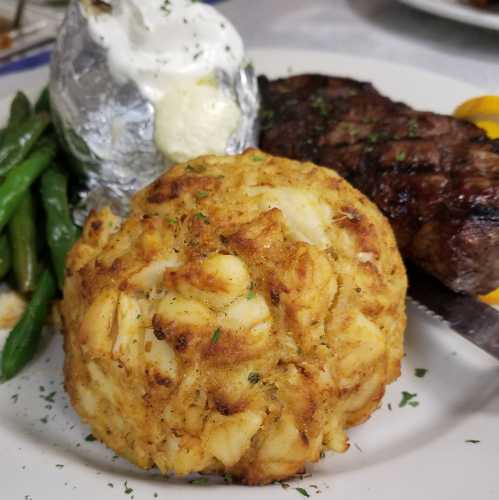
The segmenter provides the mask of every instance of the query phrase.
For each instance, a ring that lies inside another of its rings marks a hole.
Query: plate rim
[[[448,19],[469,25],[499,31],[499,14],[482,12],[477,9],[470,6],[455,4],[440,0],[397,0],[401,3],[414,8],[420,10]]]
[[[270,58],[274,60],[283,57],[289,57],[293,55],[294,60],[304,59],[308,60],[320,58],[333,57],[332,62],[331,74],[334,74],[334,63],[336,62],[344,66],[352,65],[352,73],[346,72],[341,74],[355,78],[361,78],[356,75],[358,67],[370,68],[376,66],[381,66],[389,68],[393,71],[402,71],[406,74],[411,73],[422,78],[438,80],[443,84],[456,85],[472,95],[481,95],[490,94],[490,91],[475,84],[415,65],[390,61],[383,58],[367,57],[340,51],[320,49],[299,49],[279,47],[256,47],[247,49],[247,55],[254,64],[257,75],[263,73],[258,67],[258,58]],[[49,65],[0,78],[0,121],[2,120],[1,108],[9,103],[12,95],[19,88],[29,93],[34,93],[41,90],[43,83],[32,82],[28,75],[33,75],[35,81],[48,75]],[[19,83],[19,76],[24,76],[22,80],[23,84],[15,88],[9,93],[6,89],[10,84]],[[298,69],[291,74],[296,74],[308,72]],[[401,2],[416,1],[420,0],[397,0]],[[287,77],[290,73],[283,73],[281,77]]]
[[[414,65],[404,63],[394,62],[382,58],[368,57],[338,51],[319,49],[266,48],[264,47],[249,48],[247,52],[251,59],[258,56],[267,57],[269,53],[274,57],[278,57],[283,54],[292,54],[297,59],[301,57],[317,58],[318,57],[334,57],[333,62],[337,61],[345,65],[351,62],[371,67],[374,65],[381,65],[385,67],[390,67],[392,71],[401,70],[429,78],[438,79],[449,84],[453,84],[458,85],[463,88],[467,86],[470,92],[474,92],[491,93],[477,85],[454,77],[445,75],[431,70]],[[257,75],[260,73],[256,63],[255,68]],[[299,70],[297,73],[293,72],[292,74],[299,74],[305,72]],[[402,2],[415,0],[398,0]],[[498,30],[499,28],[499,14],[498,16]],[[352,72],[355,73],[355,67]]]

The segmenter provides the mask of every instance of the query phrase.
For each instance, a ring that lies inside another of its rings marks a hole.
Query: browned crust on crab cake
[[[131,215],[122,221],[107,209],[90,215],[81,238],[69,256],[62,311],[65,325],[66,383],[73,405],[99,439],[139,466],[184,475],[194,472],[228,473],[247,484],[263,484],[288,477],[303,470],[307,463],[317,461],[325,450],[346,451],[348,447],[347,427],[363,422],[378,406],[386,385],[398,377],[404,346],[406,276],[389,223],[370,201],[331,170],[271,156],[252,149],[239,157],[204,157],[175,167],[134,197]]]

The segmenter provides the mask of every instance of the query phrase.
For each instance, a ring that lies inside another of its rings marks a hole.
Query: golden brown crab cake
[[[386,385],[398,377],[404,348],[406,278],[390,225],[371,202],[331,170],[271,156],[252,150],[234,158],[209,156],[178,165],[134,197],[130,216],[122,221],[106,209],[89,216],[83,235],[70,254],[62,308],[65,328],[66,386],[76,410],[104,443],[139,466],[184,475],[194,472],[229,473],[248,484],[263,484],[292,476],[329,449],[341,453],[348,449],[347,427],[363,422],[378,407]]]

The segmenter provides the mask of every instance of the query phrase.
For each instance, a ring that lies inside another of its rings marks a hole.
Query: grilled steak
[[[495,0],[469,0],[469,4],[470,2],[473,6],[481,8],[489,7],[492,3],[495,3]]]
[[[262,96],[260,147],[267,152],[300,160],[308,160],[335,169],[374,201],[391,221],[403,254],[442,281],[453,290],[475,294],[489,292],[499,286],[499,141],[490,141],[482,130],[470,123],[434,113],[416,111],[404,104],[395,102],[382,95],[370,84],[347,79],[315,75],[302,75],[274,81],[261,76],[259,80]]]

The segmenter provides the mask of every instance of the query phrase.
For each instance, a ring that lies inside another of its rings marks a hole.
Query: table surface
[[[239,30],[249,48],[260,48],[264,47],[314,49],[339,52],[407,64],[429,70],[473,84],[490,92],[499,93],[499,32],[471,26],[433,16],[405,6],[394,0],[230,0],[218,6],[233,22]]]

